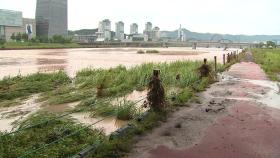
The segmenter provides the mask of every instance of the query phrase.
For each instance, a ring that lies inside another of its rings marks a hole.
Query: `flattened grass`
[[[67,75],[63,72],[59,72],[55,73],[49,74],[38,73],[26,76],[19,76],[11,78],[4,78],[4,79],[0,81],[0,105],[4,105],[4,102],[14,102],[15,99],[27,97],[33,94],[45,92],[54,90],[61,86],[65,85],[70,83],[71,81]],[[10,105],[5,105],[8,106]]]
[[[106,70],[102,69],[86,69],[78,72],[73,83],[66,74],[61,72],[52,74],[36,74],[25,77],[18,77],[6,79],[0,81],[0,96],[10,100],[31,95],[37,93],[42,93],[42,100],[46,100],[51,104],[58,104],[82,100],[80,107],[91,107],[93,116],[112,116],[124,120],[129,120],[139,115],[139,110],[130,102],[125,102],[116,106],[111,105],[110,100],[96,103],[96,93],[98,88],[102,87],[102,98],[100,100],[111,98],[115,98],[129,93],[136,89],[144,89],[148,83],[152,73],[153,69],[160,69],[162,83],[165,88],[175,87],[182,90],[177,101],[179,104],[183,104],[189,100],[192,96],[192,90],[200,91],[205,89],[211,82],[207,79],[200,80],[196,70],[203,62],[181,61],[171,63],[145,64],[128,69],[122,66]],[[72,156],[86,147],[100,139],[104,142],[98,148],[94,157],[104,157],[109,156],[120,157],[124,152],[129,151],[134,136],[146,132],[159,124],[159,121],[166,119],[167,111],[160,113],[151,112],[148,116],[142,123],[135,123],[136,129],[126,137],[111,141],[99,131],[88,129],[81,132],[74,136],[47,148],[37,153],[36,157],[67,157]],[[13,135],[1,137],[0,144],[0,157],[17,157],[31,149],[35,149],[58,139],[83,127],[84,125],[76,124],[69,118],[63,118],[51,123],[42,125]],[[31,124],[35,124],[50,118],[56,117],[56,114],[43,113],[39,113],[27,119],[27,121],[20,124],[21,127]],[[175,79],[179,75],[181,79]]]
[[[5,157],[10,158],[17,157],[21,156],[27,152],[30,152],[54,141],[71,134],[85,126],[80,124],[75,124],[71,119],[67,118],[62,118],[49,123],[43,124],[39,126],[11,135],[2,136],[6,133],[0,133],[0,157]],[[40,157],[44,158],[53,157],[68,157],[72,156],[87,146],[99,140],[105,139],[105,135],[99,130],[85,129],[70,137],[68,137],[37,152],[30,155],[26,157]],[[48,113],[40,113],[30,117],[24,122],[19,127],[24,127],[28,125],[32,125],[57,117],[56,115]]]

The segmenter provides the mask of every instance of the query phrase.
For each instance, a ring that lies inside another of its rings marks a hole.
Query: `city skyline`
[[[251,0],[246,1],[236,0],[214,0],[210,2],[200,0],[196,1],[190,0],[185,1],[179,0],[174,0],[172,3],[164,1],[160,3],[146,0],[136,3],[137,7],[133,6],[133,1],[124,0],[124,3],[118,3],[114,1],[98,2],[93,3],[92,1],[88,0],[74,1],[76,0],[69,0],[69,30],[88,29],[98,28],[98,22],[104,19],[109,19],[113,22],[122,21],[125,23],[125,32],[129,32],[130,24],[137,23],[139,27],[139,30],[144,30],[145,24],[148,20],[163,30],[167,30],[172,31],[178,29],[179,25],[182,24],[182,28],[197,32],[206,32],[228,34],[263,35],[279,35],[280,31],[278,27],[280,23],[277,16],[278,10],[280,10],[280,3],[276,0],[259,0],[255,1]],[[16,0],[1,0],[1,9],[7,9],[21,11],[23,12],[23,16],[27,18],[35,18],[36,0],[25,0],[24,2]],[[104,6],[105,10],[100,14],[102,10],[100,6]],[[145,2],[151,5],[144,6]],[[113,26],[111,30],[115,30],[115,26]],[[118,9],[122,7],[126,9]],[[266,21],[270,22],[268,25]]]

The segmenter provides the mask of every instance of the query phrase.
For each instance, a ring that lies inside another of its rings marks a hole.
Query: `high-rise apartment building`
[[[138,34],[138,25],[135,23],[134,23],[130,25],[130,34]]]
[[[151,22],[147,22],[145,25],[145,30],[143,31],[152,31],[152,23]]]
[[[97,33],[98,37],[97,41],[110,41],[111,39],[111,21],[109,19],[105,19],[105,20],[99,22],[98,32]]]
[[[159,41],[160,39],[160,28],[159,27],[155,27],[154,29],[153,27],[152,34],[152,38],[151,36],[152,40],[153,41]]]
[[[124,38],[124,23],[121,21],[120,21],[116,23],[116,28],[115,32],[116,30],[116,36],[115,34],[116,38],[116,39],[121,40],[125,39]]]
[[[152,36],[153,33],[152,24],[151,22],[147,22],[145,25],[145,31],[144,29],[143,34],[147,37],[148,41],[151,41],[152,39],[153,34]]]

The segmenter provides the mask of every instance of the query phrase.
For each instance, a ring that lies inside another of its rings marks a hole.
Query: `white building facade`
[[[158,27],[154,27],[152,31],[152,35],[151,39],[152,37],[152,41],[159,41],[161,36],[160,33],[160,28]]]
[[[107,19],[104,20],[100,22],[99,23],[98,31],[97,34],[98,38],[97,41],[110,41],[112,39],[111,36],[111,21]]]

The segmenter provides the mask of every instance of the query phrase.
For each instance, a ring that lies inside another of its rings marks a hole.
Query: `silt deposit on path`
[[[280,158],[280,101],[279,103],[280,95],[278,94],[277,83],[269,81],[264,73],[257,64],[249,62],[242,62],[232,66],[228,72],[224,73],[220,76],[220,82],[214,84],[205,92],[200,95],[202,104],[192,104],[190,108],[182,108],[171,116],[161,127],[157,128],[150,134],[141,139],[135,146],[134,151],[127,157],[141,158],[208,158]],[[180,128],[175,124],[181,124]]]

